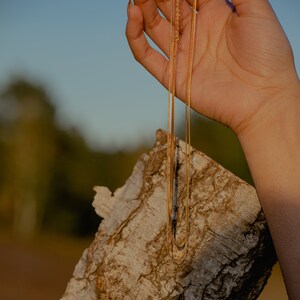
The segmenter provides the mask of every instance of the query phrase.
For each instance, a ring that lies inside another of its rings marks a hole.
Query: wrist
[[[270,104],[261,109],[244,130],[240,131],[238,135],[241,144],[251,172],[256,188],[258,188],[261,194],[271,194],[275,192],[279,195],[283,192],[285,186],[290,186],[293,191],[295,190],[294,183],[289,176],[285,176],[285,169],[290,168],[294,165],[300,165],[300,158],[299,154],[300,142],[300,83],[282,93],[277,94],[277,98],[271,99]],[[263,181],[264,186],[260,186]]]
[[[236,133],[245,151],[250,147],[253,147],[258,142],[260,147],[263,142],[268,140],[267,136],[275,138],[277,136],[278,139],[285,137],[298,140],[300,135],[296,136],[296,133],[300,134],[299,130],[300,126],[300,81],[293,83],[287,88],[276,93],[272,93],[265,97],[264,105],[259,109],[247,124],[237,130]]]

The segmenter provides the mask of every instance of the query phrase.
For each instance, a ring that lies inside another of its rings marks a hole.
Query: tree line
[[[81,133],[75,128],[67,129],[60,126],[56,119],[56,108],[45,87],[35,82],[31,82],[24,78],[17,78],[8,83],[2,90],[0,96],[0,230],[11,230],[17,235],[29,238],[46,231],[62,234],[86,236],[94,234],[101,220],[94,212],[91,204],[93,197],[92,186],[97,185],[104,185],[113,190],[123,185],[130,174],[133,166],[140,155],[149,149],[149,145],[141,145],[135,149],[112,152],[92,149],[87,143]],[[192,122],[192,145],[205,153],[239,176],[251,183],[251,177],[239,143],[233,133],[227,128],[197,115],[193,115]],[[185,122],[181,122],[177,131],[179,135],[183,136]]]
[[[76,128],[66,129],[60,127],[56,120],[56,109],[44,87],[40,85],[21,78],[12,81],[1,91],[0,102],[0,226],[5,229],[13,230],[15,234],[30,238],[44,230],[57,232],[61,234],[88,235],[95,232],[100,222],[91,205],[93,197],[92,186],[97,185],[104,185],[113,190],[117,187],[123,185],[130,172],[135,161],[143,150],[142,146],[132,151],[105,152],[92,149],[86,142],[84,138]]]

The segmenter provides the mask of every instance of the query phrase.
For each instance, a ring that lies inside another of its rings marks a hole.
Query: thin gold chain
[[[175,229],[172,220],[176,211],[174,208],[174,199],[177,195],[174,195],[175,151],[174,119],[175,109],[176,76],[178,44],[180,37],[180,25],[181,11],[180,0],[172,0],[171,16],[170,23],[170,59],[169,78],[168,101],[168,163],[167,186],[167,242],[172,248],[169,250],[172,257],[177,261],[182,262],[187,252],[188,239],[189,233],[189,210],[190,188],[191,154],[191,136],[190,132],[191,126],[191,119],[190,115],[191,109],[191,93],[192,77],[194,54],[195,41],[196,23],[196,10],[197,0],[194,0],[192,10],[190,32],[190,38],[188,60],[188,65],[186,85],[186,151],[186,190],[185,225],[185,234],[182,241],[176,239]],[[174,255],[174,248],[177,252],[176,259]]]

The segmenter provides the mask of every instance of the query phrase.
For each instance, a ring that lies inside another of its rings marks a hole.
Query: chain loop
[[[174,186],[175,184],[175,138],[174,131],[175,119],[174,121],[175,107],[176,79],[177,71],[177,62],[178,44],[180,39],[181,21],[181,0],[172,0],[170,27],[170,60],[169,77],[168,100],[168,162],[167,185],[167,242],[171,249],[169,249],[170,254],[174,261],[181,263],[184,259],[187,253],[187,249],[189,233],[189,211],[191,164],[191,136],[190,132],[191,128],[191,96],[192,92],[191,88],[192,84],[192,76],[195,44],[196,22],[196,10],[197,0],[194,0],[192,10],[190,30],[190,35],[188,59],[188,66],[186,84],[186,160],[186,192],[185,215],[185,233],[184,237],[181,241],[176,238],[176,235],[177,205],[175,190]]]

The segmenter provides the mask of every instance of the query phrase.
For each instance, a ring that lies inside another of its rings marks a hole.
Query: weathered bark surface
[[[113,194],[105,187],[95,187],[96,194],[93,204],[97,213],[103,220],[92,244],[83,254],[75,269],[62,300],[78,299],[236,299],[256,299],[264,286],[276,258],[269,232],[254,188],[241,180],[199,151],[192,149],[192,166],[190,212],[190,232],[187,256],[182,264],[177,264],[170,256],[166,238],[166,135],[158,130],[156,143],[149,154],[144,154],[136,164],[132,173],[125,185]],[[178,194],[179,200],[185,193],[184,141],[177,142],[178,163]],[[179,235],[183,225],[179,218]]]

